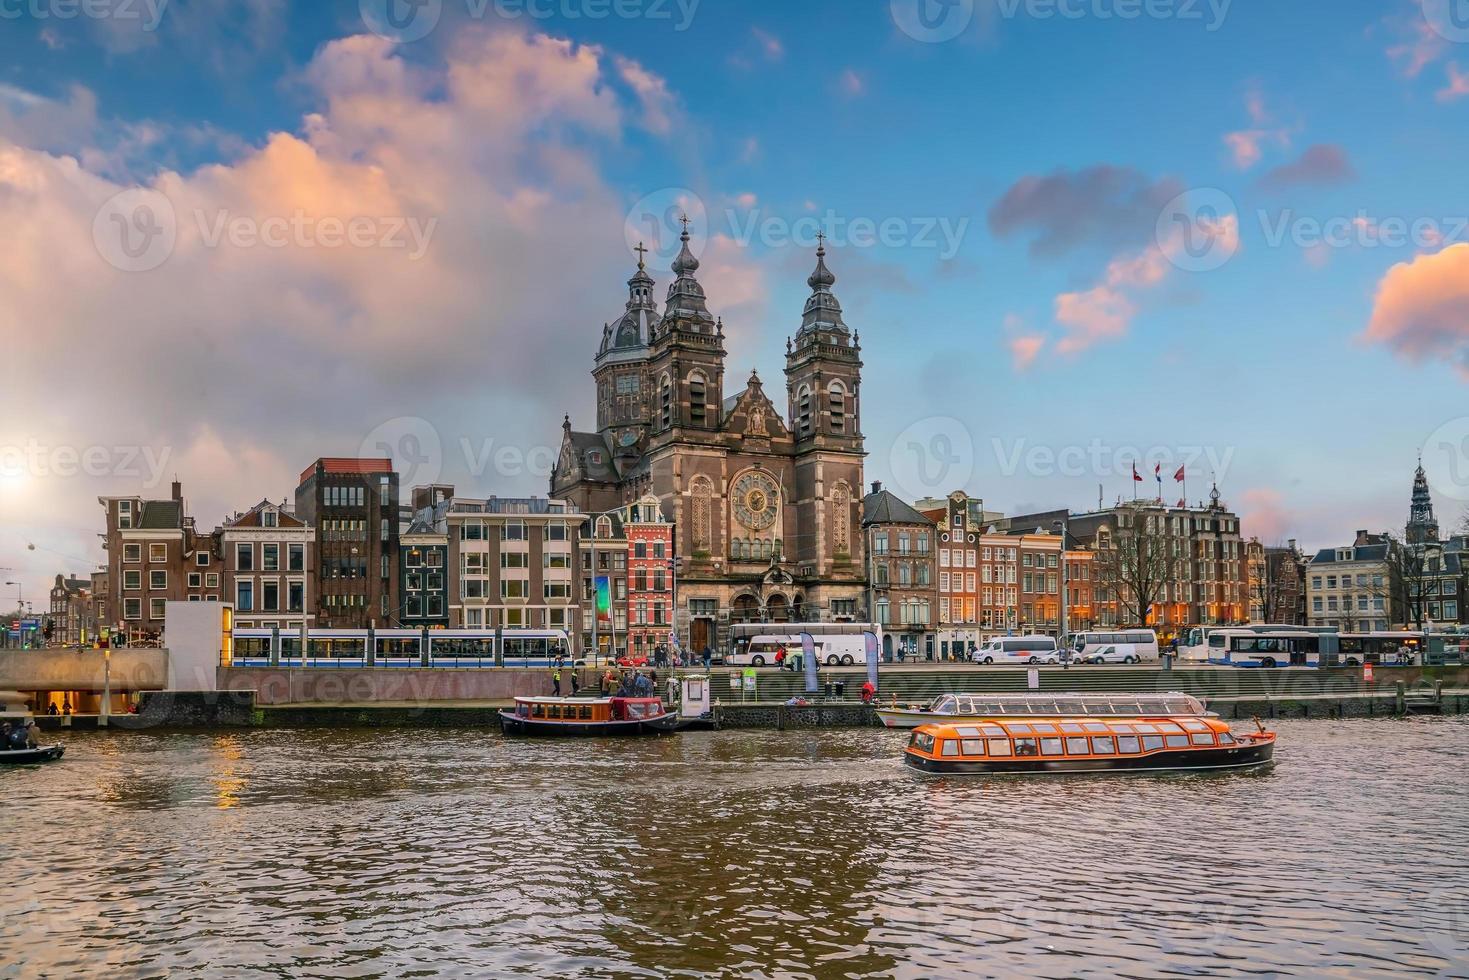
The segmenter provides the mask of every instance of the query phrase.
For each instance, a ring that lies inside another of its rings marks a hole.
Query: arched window
[[[797,392],[796,405],[796,423],[798,438],[805,438],[811,436],[813,423],[812,414],[812,396],[810,387],[803,384]]]
[[[692,540],[694,549],[698,551],[710,551],[712,538],[712,507],[713,487],[711,481],[706,476],[697,476],[691,481],[690,488],[692,499]]]
[[[691,425],[702,427],[706,425],[707,415],[707,380],[701,372],[695,371],[688,377],[688,388],[690,403],[690,421]]]
[[[850,526],[851,492],[845,483],[838,483],[833,490],[830,500],[832,508],[832,543],[835,553],[850,554]]]
[[[672,398],[672,384],[668,375],[664,374],[660,380],[660,395],[659,410],[660,428],[667,429],[672,426],[673,413]]]
[[[610,519],[606,515],[598,518],[596,526],[596,532],[595,536],[599,538],[610,538],[612,535],[612,527]]]
[[[846,411],[845,389],[841,382],[833,380],[828,389],[831,432],[839,435],[845,433],[846,427],[845,419]]]

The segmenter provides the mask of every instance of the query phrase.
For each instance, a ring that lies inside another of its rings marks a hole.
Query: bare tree
[[[1095,564],[1100,590],[1110,594],[1117,604],[1119,625],[1145,625],[1153,606],[1164,598],[1169,585],[1178,581],[1182,557],[1177,551],[1177,542],[1166,535],[1158,515],[1139,510],[1130,513],[1124,512],[1118,515],[1118,526],[1099,536]]]

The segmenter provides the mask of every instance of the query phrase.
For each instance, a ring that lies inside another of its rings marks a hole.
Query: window
[[[1069,754],[1082,755],[1090,754],[1090,749],[1087,738],[1078,736],[1065,738],[1066,745],[1066,749]]]
[[[300,581],[293,581],[288,584],[288,611],[293,612],[302,612],[304,609],[304,593],[305,589],[304,582]]]
[[[660,427],[666,429],[672,427],[672,389],[670,377],[666,374],[660,379],[659,410]]]
[[[500,565],[502,569],[524,569],[529,567],[529,555],[525,552],[502,552]]]
[[[501,598],[518,598],[523,599],[528,597],[528,582],[521,580],[506,580],[501,582]]]
[[[1008,756],[1012,755],[1011,746],[1009,739],[999,738],[994,739],[989,739],[987,743],[988,754],[991,756]]]
[[[829,400],[830,422],[831,431],[835,434],[844,434],[846,426],[845,419],[845,387],[839,382],[833,381],[829,387]]]
[[[267,510],[262,513],[262,526],[269,528],[273,528],[278,527],[278,513],[273,510]]]
[[[211,589],[215,589],[219,587],[219,573],[206,573],[205,578],[205,587]]]
[[[266,543],[262,545],[262,571],[279,571],[279,545],[275,543]]]
[[[304,557],[305,545],[302,543],[293,543],[288,544],[287,571],[298,572],[304,571]]]
[[[163,543],[150,543],[149,548],[149,562],[154,563],[167,562],[167,545]]]
[[[197,567],[207,567],[210,563],[210,554],[206,551],[199,551],[195,557]]]
[[[267,581],[261,584],[261,609],[265,611],[279,611],[279,583],[275,581]]]
[[[123,586],[125,590],[141,590],[141,570],[132,569],[123,571]]]
[[[202,577],[201,573],[195,572],[190,572],[187,578],[188,588],[193,589],[197,589],[202,587]]]
[[[165,617],[165,600],[161,599],[152,599],[150,602],[150,618],[154,620],[163,620]]]
[[[242,612],[252,611],[254,607],[254,583],[250,581],[242,581],[237,583],[236,610]]]
[[[134,563],[141,562],[142,558],[141,548],[141,544],[125,544],[123,550],[123,562]]]
[[[167,572],[162,570],[150,570],[149,575],[149,589],[152,591],[161,591],[167,589]]]
[[[118,502],[118,527],[122,529],[127,529],[132,527],[132,501],[128,500],[122,500]]]
[[[237,544],[236,549],[236,569],[240,571],[248,571],[253,570],[254,565],[253,560],[253,546],[249,544]]]
[[[526,525],[524,521],[507,521],[502,526],[501,541],[528,541]]]
[[[688,385],[690,404],[690,423],[696,426],[702,426],[706,424],[707,403],[706,380],[702,374],[695,372],[690,377]]]
[[[141,599],[137,598],[126,598],[123,600],[124,620],[138,620],[142,618],[141,613]]]
[[[802,385],[797,394],[797,432],[799,438],[809,437],[812,432],[813,421],[812,416],[812,398],[810,386]]]

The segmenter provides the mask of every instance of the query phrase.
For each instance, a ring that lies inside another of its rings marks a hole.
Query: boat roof
[[[514,699],[516,703],[554,704],[563,705],[569,704],[579,706],[584,705],[622,703],[656,703],[661,701],[659,697],[617,697],[593,698],[562,696],[518,696]]]
[[[1039,714],[1052,715],[1120,714],[1135,715],[1168,714],[1205,714],[1204,704],[1197,697],[1181,692],[983,692],[947,694],[936,697],[931,704],[933,713],[945,713],[938,709],[951,705],[963,713],[1035,715]]]
[[[1165,717],[1141,716],[1130,718],[1065,717],[1045,720],[1023,721],[1016,719],[990,719],[969,723],[932,723],[919,726],[915,731],[941,738],[1011,737],[1134,734],[1158,734],[1171,735],[1208,732],[1221,733],[1231,731],[1228,723],[1216,717]]]

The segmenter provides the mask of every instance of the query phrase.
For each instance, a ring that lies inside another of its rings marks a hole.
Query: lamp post
[[[1061,566],[1060,585],[1060,635],[1064,643],[1068,630],[1068,582],[1066,554],[1067,550],[1068,526],[1068,517],[1053,522],[1053,527],[1059,528],[1061,537],[1061,547],[1060,562]]]

